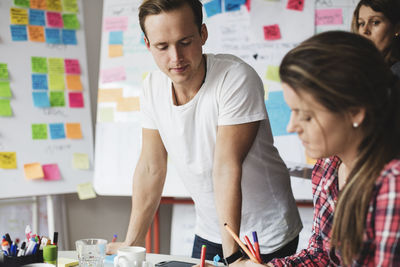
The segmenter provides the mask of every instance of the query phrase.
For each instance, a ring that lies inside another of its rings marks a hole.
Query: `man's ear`
[[[150,44],[146,36],[142,37],[144,38],[145,46],[146,44],[147,49],[150,49]]]
[[[202,24],[201,29],[201,33],[200,31],[202,41],[202,45],[204,45],[206,42],[208,38],[208,32],[207,28],[205,24]]]

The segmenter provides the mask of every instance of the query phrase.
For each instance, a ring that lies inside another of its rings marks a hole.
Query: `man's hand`
[[[106,254],[110,255],[111,254],[117,254],[117,250],[120,248],[125,247],[130,245],[124,242],[110,242],[112,243],[108,243],[106,249]]]

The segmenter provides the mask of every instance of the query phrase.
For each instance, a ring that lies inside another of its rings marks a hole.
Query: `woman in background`
[[[352,31],[361,35],[373,41],[374,43],[381,52],[394,73],[400,78],[400,0],[361,0],[354,11],[352,23]]]

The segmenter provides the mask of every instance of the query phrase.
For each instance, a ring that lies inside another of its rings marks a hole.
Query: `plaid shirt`
[[[384,168],[376,182],[372,193],[372,197],[369,205],[364,232],[364,240],[361,252],[356,261],[351,266],[400,266],[400,159],[395,159],[388,163]],[[338,168],[341,162],[339,158],[335,157],[327,159],[320,159],[314,167],[312,175],[312,184],[314,211],[314,215],[312,231],[312,235],[307,249],[301,250],[298,254],[280,259],[274,259],[271,263],[276,266],[340,266],[340,254],[330,249],[331,231],[333,223],[333,214],[338,195]]]

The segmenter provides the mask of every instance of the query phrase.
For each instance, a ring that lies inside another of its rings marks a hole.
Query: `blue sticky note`
[[[205,3],[204,6],[207,16],[207,17],[211,17],[222,12],[221,4],[221,0],[212,0],[212,1]]]
[[[240,6],[246,3],[246,0],[225,0],[225,11],[228,12],[240,10]]]
[[[29,24],[32,25],[45,26],[45,14],[43,10],[41,10],[29,9]]]
[[[27,41],[27,30],[25,25],[10,25],[11,34],[12,38],[12,41]]]
[[[290,119],[290,115],[291,111],[284,100],[283,91],[273,91],[269,93],[268,99],[269,100],[265,101],[271,127],[273,135],[275,136],[290,135],[286,130],[287,125]]]
[[[33,100],[35,108],[36,107],[42,108],[45,107],[50,107],[49,97],[48,96],[47,92],[32,92]]]
[[[50,131],[50,135],[51,139],[62,139],[66,138],[64,127],[64,124],[62,123],[50,123],[49,126]]]
[[[47,75],[45,74],[32,74],[32,88],[35,89],[43,89],[47,90],[48,88]]]
[[[76,35],[76,31],[74,30],[72,30],[62,29],[62,42],[63,44],[76,45],[77,43]]]
[[[46,28],[45,31],[46,39],[46,43],[51,44],[61,44],[61,41],[60,30],[55,28]]]
[[[121,31],[111,31],[109,34],[109,44],[123,44],[123,32]]]

